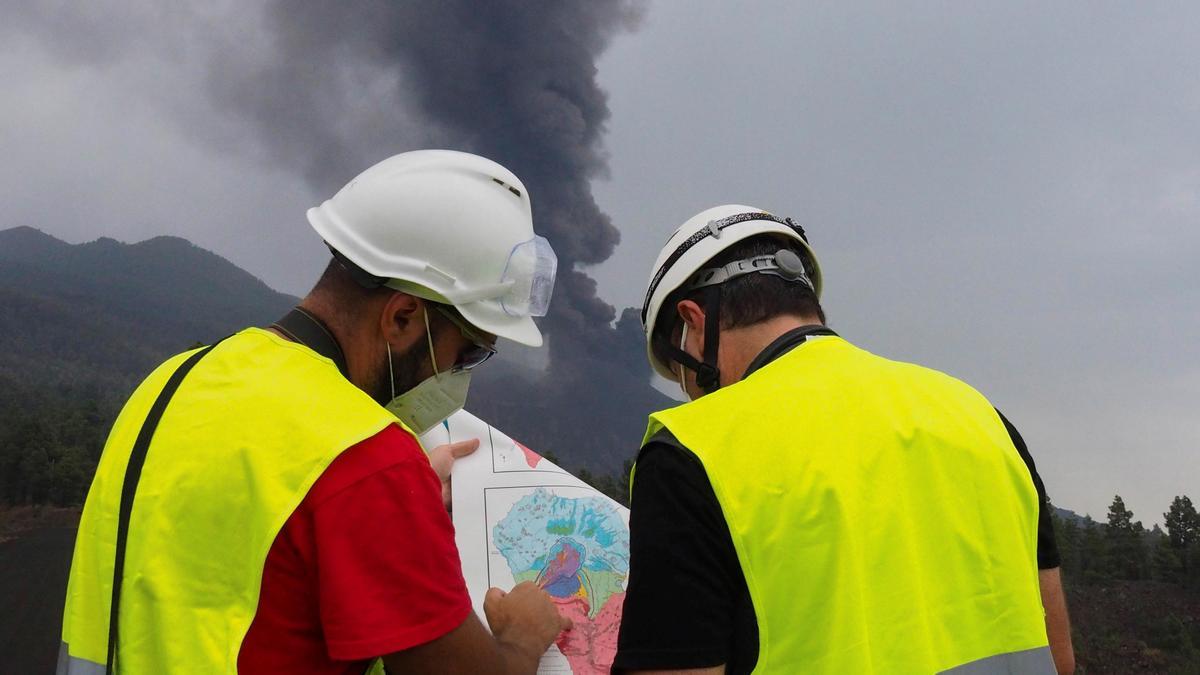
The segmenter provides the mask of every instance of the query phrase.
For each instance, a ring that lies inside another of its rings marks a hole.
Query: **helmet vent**
[[[497,178],[492,177],[492,180],[496,183],[508,189],[508,190],[519,198],[522,196],[521,192],[516,188],[507,184],[503,181]]]

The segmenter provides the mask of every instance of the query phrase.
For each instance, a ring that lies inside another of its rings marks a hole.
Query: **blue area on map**
[[[560,497],[544,488],[538,488],[517,502],[493,530],[493,543],[505,558],[514,574],[528,571],[541,572],[561,548],[565,537],[573,546],[581,547],[582,569],[594,571],[612,571],[623,575],[628,573],[629,531],[614,504],[603,497]]]

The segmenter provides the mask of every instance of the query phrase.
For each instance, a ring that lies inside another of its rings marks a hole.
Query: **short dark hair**
[[[322,296],[329,300],[330,308],[339,314],[339,318],[348,318],[367,301],[378,295],[390,292],[387,287],[366,288],[359,284],[342,263],[335,258],[331,258],[323,273],[314,286],[310,294]]]
[[[346,322],[356,318],[358,312],[371,300],[382,295],[388,295],[398,291],[386,286],[367,288],[360,284],[342,262],[336,258],[332,258],[309,294],[321,296],[338,321]],[[436,311],[429,314],[432,330],[436,334],[447,326],[454,327],[453,322]],[[425,300],[429,307],[438,306],[450,313],[463,323],[470,324],[453,305],[439,303],[429,300]]]
[[[740,276],[721,284],[720,328],[727,329],[753,325],[782,315],[817,316],[823,324],[826,318],[815,292],[805,284],[762,273],[753,273]],[[811,270],[811,261],[801,246],[791,240],[767,234],[750,237],[727,248],[704,264],[704,268],[719,267],[733,261],[773,254],[782,249],[791,250],[804,260],[806,269]],[[674,309],[679,301],[689,298],[703,306],[705,288],[688,292],[681,289],[669,295],[661,308],[655,332],[669,341],[679,319]]]

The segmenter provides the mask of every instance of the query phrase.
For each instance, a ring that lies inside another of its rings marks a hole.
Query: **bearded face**
[[[412,389],[432,373],[429,348],[427,340],[418,340],[416,344],[406,352],[397,354],[393,349],[390,360],[385,350],[375,368],[369,391],[372,398],[383,407],[394,398]]]

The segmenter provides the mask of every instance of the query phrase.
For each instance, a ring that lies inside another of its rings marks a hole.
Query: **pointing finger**
[[[491,605],[498,601],[507,595],[506,592],[498,588],[493,587],[488,590],[485,595],[484,602],[485,605]]]

